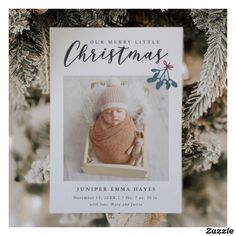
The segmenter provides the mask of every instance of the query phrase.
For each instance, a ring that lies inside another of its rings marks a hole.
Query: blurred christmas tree
[[[14,194],[10,194],[11,214],[10,218],[12,226],[32,225],[37,226],[107,226],[108,222],[112,226],[206,226],[226,226],[226,220],[226,114],[226,99],[227,33],[227,11],[223,9],[186,10],[130,9],[49,9],[11,9],[9,13],[9,49],[10,63],[9,67],[10,123],[10,149],[11,191],[21,191],[21,198],[20,203],[24,209],[16,211]],[[183,134],[182,141],[184,188],[184,212],[179,215],[168,215],[164,221],[165,216],[158,214],[87,214],[49,215],[47,207],[47,198],[49,174],[49,91],[49,27],[174,27],[184,27],[184,65],[185,71],[183,75],[184,82],[183,111]],[[32,208],[39,210],[36,218],[32,217]],[[22,216],[21,211],[26,213]]]

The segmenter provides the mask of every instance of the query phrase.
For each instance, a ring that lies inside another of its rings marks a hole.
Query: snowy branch
[[[25,176],[25,180],[29,183],[44,184],[49,182],[49,174],[50,170],[49,165],[49,156],[48,156],[44,159],[38,160],[33,162],[30,169],[26,175]]]
[[[222,95],[224,90],[226,87],[226,76],[227,54],[227,40],[226,35],[227,31],[227,12],[224,10],[214,10],[192,10],[191,14],[195,23],[199,29],[206,31],[208,47],[206,52],[204,58],[200,79],[197,85],[193,90],[190,95],[185,105],[185,125],[197,119],[202,116],[216,99],[218,97]]]

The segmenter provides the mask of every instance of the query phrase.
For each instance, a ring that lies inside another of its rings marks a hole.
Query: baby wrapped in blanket
[[[141,151],[143,143],[143,139],[140,135],[140,131],[137,130],[133,120],[128,113],[127,106],[127,98],[126,94],[124,90],[121,86],[115,86],[111,87],[107,87],[104,91],[99,98],[100,109],[100,113],[90,133],[90,139],[97,158],[104,163],[117,164],[124,164],[139,165],[140,159],[142,155]]]

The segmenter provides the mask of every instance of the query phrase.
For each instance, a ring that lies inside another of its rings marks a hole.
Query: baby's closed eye
[[[112,113],[113,111],[116,112],[120,113],[124,111],[121,109],[108,109],[104,112],[108,113]]]

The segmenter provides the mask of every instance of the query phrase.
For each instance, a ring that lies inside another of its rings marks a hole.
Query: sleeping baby
[[[128,113],[127,106],[127,98],[126,94],[124,90],[121,86],[114,86],[106,88],[99,98],[100,110],[99,108],[100,113],[99,113],[95,123],[91,130],[90,135],[90,140],[97,158],[104,163],[117,164],[121,164],[140,165],[141,161],[142,154],[143,138],[142,131],[138,131],[135,125],[133,120]]]

